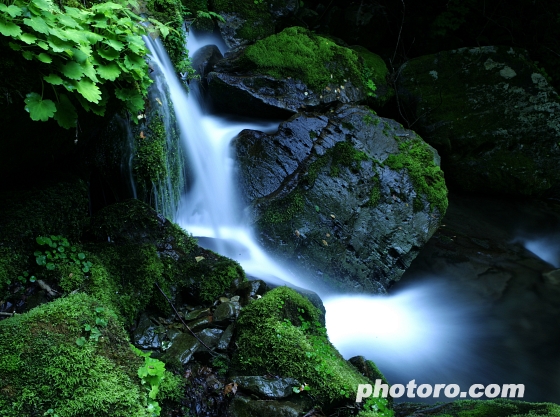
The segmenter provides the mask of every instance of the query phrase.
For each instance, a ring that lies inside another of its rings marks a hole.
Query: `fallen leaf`
[[[329,233],[326,233],[326,236],[327,238],[331,236]]]
[[[146,137],[143,131],[141,131],[139,135],[141,139],[145,139]]]
[[[158,103],[158,104],[162,106],[163,105],[160,99],[158,98],[156,98],[156,100]]]
[[[324,246],[328,246],[328,243],[324,240],[322,240],[322,242]]]
[[[296,237],[300,237],[300,233],[297,229],[296,231],[295,229],[294,234]]]
[[[195,259],[198,263],[199,262],[205,259],[203,256],[196,256]]]
[[[233,382],[228,384],[224,387],[224,395],[229,395],[227,394],[231,393],[234,395],[236,394],[237,390],[237,383]]]

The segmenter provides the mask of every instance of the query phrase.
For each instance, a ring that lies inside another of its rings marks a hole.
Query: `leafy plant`
[[[33,121],[46,121],[52,117],[63,128],[74,128],[77,123],[76,104],[98,115],[103,115],[110,96],[118,98],[130,112],[135,113],[143,109],[145,96],[150,82],[147,64],[143,58],[147,51],[141,36],[148,30],[138,23],[144,20],[130,10],[129,5],[135,6],[134,0],[124,3],[106,2],[93,5],[89,10],[65,6],[63,11],[50,0],[17,0],[11,5],[0,3],[0,34],[10,39],[7,43],[10,48],[21,53],[26,60],[36,61],[41,75],[41,93],[29,92],[25,99],[25,108]],[[164,38],[169,32],[169,28],[154,19],[148,19]],[[45,91],[45,84],[51,87],[52,91]]]
[[[161,382],[165,379],[165,365],[162,361],[150,357],[151,352],[145,353],[136,348],[131,346],[134,352],[140,356],[144,357],[144,365],[138,369],[138,375],[141,379],[143,384],[148,384],[150,388],[148,403],[148,410],[152,416],[160,416],[161,408],[156,400]]]
[[[95,322],[96,326],[93,326],[88,323],[84,324],[83,329],[87,333],[88,338],[82,336],[75,341],[78,346],[84,346],[88,339],[93,341],[98,342],[102,334],[97,326],[101,327],[106,327],[108,323],[107,319],[103,317],[103,313],[105,312],[105,308],[101,307],[96,307],[95,309],[96,317]]]
[[[48,271],[55,270],[57,263],[74,263],[79,266],[84,273],[88,273],[92,265],[90,261],[86,260],[86,255],[82,252],[78,251],[77,247],[70,244],[66,238],[52,235],[49,237],[38,236],[35,241],[42,246],[46,245],[51,248],[44,251],[35,251],[36,263],[40,266],[45,266]]]

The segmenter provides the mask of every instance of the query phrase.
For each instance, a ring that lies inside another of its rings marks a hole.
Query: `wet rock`
[[[188,363],[191,359],[194,354],[201,346],[200,342],[196,338],[189,334],[185,333],[181,333],[173,339],[171,346],[167,350],[162,359],[166,361],[178,362],[184,365]]]
[[[234,329],[234,325],[230,324],[225,330],[221,336],[221,337],[216,347],[218,351],[219,350],[224,351],[228,349],[230,343],[233,335]]]
[[[231,378],[238,384],[239,388],[252,393],[272,399],[279,399],[287,397],[293,394],[293,387],[299,387],[300,383],[296,379],[290,378],[269,378],[258,376],[236,376]]]
[[[248,282],[242,283],[238,289],[237,288],[236,294],[240,296],[240,302],[242,306],[247,305],[251,299],[255,299],[257,296],[261,296],[268,290],[267,285],[264,281],[260,280],[249,280]]]
[[[209,93],[216,108],[249,116],[280,117],[307,109],[324,108],[337,103],[351,103],[370,100],[380,106],[393,94],[386,81],[388,70],[381,58],[362,48],[352,49],[340,46],[330,39],[320,37],[302,28],[292,27],[243,49],[237,50],[218,63],[208,77]],[[302,49],[308,51],[304,57],[301,53]]]
[[[557,286],[560,285],[560,268],[555,270],[543,273],[542,275],[545,281],[550,284]]]
[[[212,328],[212,329],[208,328],[196,333],[197,337],[209,348],[211,349],[217,346],[224,332],[223,330],[219,329]]]
[[[264,247],[286,261],[290,268],[304,273],[318,285],[336,286],[345,290],[382,293],[400,277],[425,243],[437,228],[447,205],[446,190],[437,152],[422,141],[414,132],[405,129],[396,122],[378,117],[365,107],[346,105],[326,114],[301,113],[281,124],[277,132],[273,134],[244,130],[233,142],[238,162],[238,180],[242,198],[259,233],[258,238]]]
[[[451,187],[461,190],[519,195],[560,196],[560,98],[538,67],[530,60],[526,51],[514,48],[485,46],[476,48],[463,48],[409,60],[399,71],[398,91],[402,114],[411,122],[426,141],[436,148],[442,157],[442,166]]]
[[[213,319],[216,324],[221,324],[233,321],[239,313],[240,309],[240,304],[237,302],[228,301],[222,303],[217,306],[213,314]]]
[[[135,346],[141,349],[157,349],[161,348],[162,341],[165,336],[164,329],[160,326],[153,323],[146,314],[142,314],[140,318],[137,326],[133,333],[133,341]]]
[[[184,320],[186,321],[190,321],[209,316],[211,315],[211,312],[209,308],[204,308],[202,309],[196,309],[188,313],[184,316]]]
[[[228,410],[232,417],[272,416],[279,417],[300,417],[312,408],[312,403],[308,400],[303,398],[298,398],[292,401],[260,400],[256,400],[246,397],[238,395],[234,399]]]
[[[194,332],[202,330],[209,327],[212,323],[213,321],[212,316],[203,316],[203,317],[187,323],[188,327]]]
[[[205,78],[208,73],[212,71],[215,64],[223,58],[223,56],[220,51],[216,45],[207,45],[202,47],[196,51],[191,59],[192,66],[201,78]]]

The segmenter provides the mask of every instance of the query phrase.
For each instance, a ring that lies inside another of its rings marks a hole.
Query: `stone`
[[[207,328],[195,334],[207,347],[211,349],[217,346],[224,332],[223,330],[219,329],[211,328]]]
[[[185,333],[181,333],[181,334],[175,337],[172,342],[171,345],[164,354],[162,359],[167,361],[171,360],[173,361],[177,361],[184,365],[188,363],[194,354],[201,346],[200,342],[196,338],[189,334]]]
[[[397,84],[401,112],[429,144],[435,147],[442,157],[442,166],[451,189],[476,192],[555,197],[560,195],[560,98],[545,76],[524,50],[508,47],[485,46],[448,51],[409,60],[400,69]]]
[[[218,305],[214,311],[213,315],[213,319],[216,324],[228,322],[234,321],[238,314],[239,314],[240,306],[238,302],[237,303],[232,301],[228,301],[222,303]]]
[[[228,349],[230,343],[233,335],[234,329],[234,325],[230,324],[225,330],[222,334],[220,339],[216,347],[218,351],[219,350],[224,351]]]
[[[141,349],[157,349],[161,348],[162,341],[165,334],[164,329],[160,326],[153,323],[145,313],[140,316],[140,318],[137,326],[133,333],[133,341],[135,346]]]
[[[287,397],[294,394],[293,387],[299,387],[300,383],[296,379],[290,378],[270,378],[258,376],[236,376],[232,378],[238,385],[240,389],[256,394],[261,397],[265,397],[271,399],[279,399]]]

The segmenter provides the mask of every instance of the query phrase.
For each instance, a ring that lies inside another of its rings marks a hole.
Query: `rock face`
[[[345,105],[326,115],[306,113],[296,115],[281,125],[275,134],[269,135],[254,131],[243,131],[234,142],[239,167],[238,180],[241,194],[259,233],[259,239],[266,248],[319,282],[351,291],[382,293],[399,278],[438,226],[447,206],[446,189],[437,153],[413,132],[405,129],[396,122],[378,117],[366,107]]]
[[[363,48],[350,49],[336,45],[332,40],[318,36],[302,28],[293,27],[259,41],[243,50],[236,50],[224,60],[217,64],[213,72],[208,75],[209,92],[214,105],[218,108],[249,115],[270,116],[288,112],[293,113],[306,109],[326,106],[331,104],[357,102],[369,100],[375,104],[383,104],[393,93],[386,81],[388,70],[382,59]]]
[[[523,50],[501,47],[461,48],[460,49],[417,58],[409,61],[401,69],[397,87],[403,112],[410,122],[417,120],[415,126],[426,141],[438,149],[442,157],[442,166],[451,185],[463,190],[528,195],[559,195],[560,185],[560,99],[545,77]]]

